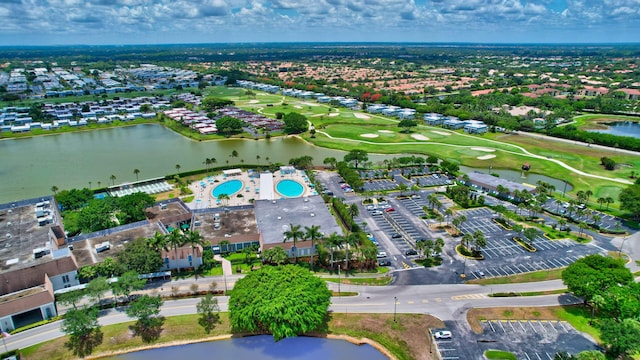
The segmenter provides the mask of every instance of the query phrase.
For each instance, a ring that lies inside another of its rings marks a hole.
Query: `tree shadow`
[[[103,334],[99,328],[92,331],[87,335],[83,336],[70,336],[69,341],[66,342],[65,345],[75,355],[82,358],[86,356],[91,354],[95,348],[102,343],[103,339]]]
[[[139,320],[133,325],[129,326],[129,329],[133,332],[135,336],[140,336],[144,343],[148,343],[152,342],[158,339],[162,332],[165,318],[161,316],[157,317],[151,318],[144,320]]]

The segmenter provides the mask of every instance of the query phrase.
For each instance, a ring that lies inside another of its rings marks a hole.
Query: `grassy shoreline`
[[[354,314],[330,313],[324,331],[307,334],[309,336],[324,337],[349,341],[355,344],[370,344],[391,359],[404,360],[429,360],[434,359],[429,352],[429,343],[428,328],[443,327],[443,322],[429,315],[413,314],[397,314],[397,322],[393,321],[393,314]],[[129,326],[134,322],[126,322],[102,327],[103,340],[86,359],[107,359],[120,354],[170,346],[202,342],[224,340],[240,336],[251,336],[251,334],[233,334],[227,313],[221,313],[221,322],[210,334],[206,334],[202,328],[196,325],[198,315],[188,315],[167,317],[160,338],[152,343],[146,344],[130,333]],[[30,360],[38,359],[57,360],[77,359],[64,345],[67,340],[65,336],[50,341],[22,349],[23,359]]]

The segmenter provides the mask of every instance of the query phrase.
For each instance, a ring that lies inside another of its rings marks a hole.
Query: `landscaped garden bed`
[[[537,250],[534,246],[529,243],[518,237],[513,237],[512,240],[513,240],[518,244],[530,252],[536,252]]]

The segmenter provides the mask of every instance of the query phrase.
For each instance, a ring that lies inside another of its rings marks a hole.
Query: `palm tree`
[[[192,254],[195,254],[195,248],[198,246],[202,247],[205,243],[205,240],[203,236],[197,231],[188,231],[185,238],[184,239],[184,243],[188,244],[191,246],[192,250]],[[197,266],[196,265],[195,270],[197,270]]]
[[[133,170],[133,174],[134,173],[136,177],[136,181],[138,181],[139,177],[138,179],[138,176],[140,172],[140,170],[136,168],[136,169]]]
[[[480,230],[476,230],[473,234],[474,251],[480,252],[480,248],[481,249],[485,247],[487,243],[483,233]]]
[[[238,156],[238,152],[235,150],[233,150],[230,155],[231,158],[237,158]]]
[[[400,192],[400,196],[402,197],[404,190],[405,192],[408,188],[408,186],[404,183],[400,183],[397,187]]]
[[[445,217],[448,219],[451,219],[453,215],[453,209],[450,207],[445,210]],[[447,220],[449,221],[451,220]]]
[[[594,193],[590,190],[586,190],[588,191],[585,191],[586,201],[588,204],[590,196],[594,195],[592,194]]]
[[[178,173],[180,172],[181,166],[180,164],[177,164],[176,163],[175,168]]]
[[[330,234],[329,237],[325,238],[324,242],[327,247],[329,248],[330,254],[330,259],[331,267],[333,270],[334,258],[334,249],[337,247],[341,247],[343,242],[342,236],[341,236],[334,232],[334,233]]]
[[[344,236],[345,253],[346,251],[345,258],[346,263],[345,266],[345,271],[349,269],[349,250],[351,246],[355,246],[357,248],[359,244],[359,239],[358,239],[356,234],[352,233],[349,233],[345,238]]]
[[[99,189],[101,186],[101,181],[97,181],[98,187]]]
[[[53,194],[57,194],[57,192],[59,189],[58,187],[54,185],[54,186],[51,187],[51,191],[55,193]]]
[[[112,174],[110,177],[111,182],[112,180],[112,185],[115,185],[116,176]]]
[[[288,240],[292,240],[293,244],[294,252],[294,263],[297,263],[297,241],[300,239],[304,238],[304,232],[300,230],[301,226],[302,225],[296,225],[290,224],[290,229],[286,231],[283,233],[284,237],[285,237],[283,242],[286,242]]]
[[[318,225],[312,225],[311,227],[305,226],[305,233],[304,238],[310,240],[311,242],[310,264],[310,268],[313,269],[313,263],[315,247],[315,242],[322,237],[322,233],[318,230],[320,230],[320,226]]]
[[[597,200],[597,201],[600,206],[599,210],[601,210],[603,205],[606,201],[607,200],[603,197],[599,197]]]
[[[204,162],[206,169],[207,176],[209,173],[209,167],[211,164],[211,160],[210,158],[206,158]]]
[[[258,163],[259,166],[260,164],[260,157],[261,159],[260,155],[256,155],[256,159]]]
[[[154,250],[159,252],[163,250],[168,250],[167,236],[157,231],[156,231],[153,237],[147,239],[147,243],[148,247]]]
[[[558,224],[560,228],[560,231],[562,231],[562,230],[567,224],[567,220],[563,218],[561,218],[558,220]]]
[[[606,210],[610,209],[609,208],[609,205],[613,203],[614,203],[614,199],[611,197],[607,197],[606,196],[605,201],[607,205]]]
[[[92,181],[90,181],[88,182],[89,186],[90,191],[92,187]]]
[[[470,233],[466,233],[462,236],[461,240],[461,244],[463,247],[468,249],[469,247],[469,243],[473,241],[473,235]]]
[[[219,200],[224,203],[223,204],[227,205],[230,198],[228,194],[224,193],[218,195],[218,200]]]
[[[177,267],[177,271],[179,274],[180,270],[180,264],[178,260],[178,254],[177,249],[185,244],[185,236],[181,233],[180,229],[176,229],[172,230],[167,237],[167,243],[174,249],[175,259]]]
[[[348,212],[352,219],[358,216],[359,214],[359,209],[356,203],[354,203],[350,205],[348,209]]]

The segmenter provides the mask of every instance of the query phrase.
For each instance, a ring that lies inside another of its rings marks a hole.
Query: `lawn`
[[[381,286],[385,286],[390,284],[393,279],[387,275],[383,277],[366,277],[344,278],[339,279],[337,278],[328,278],[324,280],[335,283],[339,282],[344,285],[364,285]]]
[[[428,328],[436,328],[445,326],[441,321],[429,315],[415,314],[397,314],[397,322],[393,322],[394,314],[353,314],[329,313],[326,332],[311,334],[321,336],[328,334],[341,338],[345,336],[361,340],[365,338],[370,339],[381,345],[399,360],[430,360],[436,358],[429,352],[430,346],[428,332]],[[173,345],[192,342],[209,341],[219,338],[226,334],[232,334],[228,313],[221,313],[221,323],[216,326],[210,334],[206,334],[202,328],[197,324],[198,315],[186,315],[166,318],[160,338],[152,344],[144,344],[139,337],[133,337],[129,327],[133,322],[124,323],[102,327],[103,337],[102,343],[96,347],[93,353],[94,357],[120,351],[130,351],[150,346]],[[27,360],[39,359],[58,360],[65,360],[75,358],[64,345],[68,338],[66,336],[54,340],[36,345],[22,350],[22,359]]]
[[[525,283],[528,282],[537,282],[549,280],[556,280],[561,278],[562,271],[565,270],[563,268],[559,269],[545,270],[539,271],[519,274],[510,276],[470,280],[466,283],[473,284],[489,285],[498,284]]]

